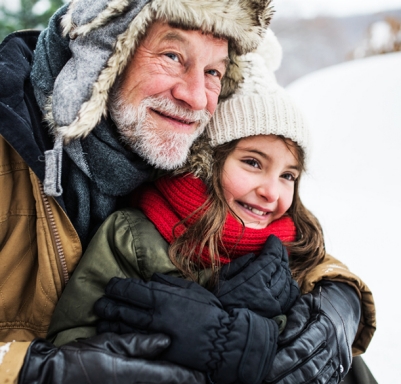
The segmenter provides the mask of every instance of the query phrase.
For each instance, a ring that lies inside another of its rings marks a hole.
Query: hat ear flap
[[[210,144],[210,140],[204,132],[192,145],[185,165],[174,171],[175,175],[190,173],[197,177],[201,178],[206,184],[212,179],[213,169],[213,150]]]

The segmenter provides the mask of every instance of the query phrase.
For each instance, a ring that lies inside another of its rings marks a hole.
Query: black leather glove
[[[113,278],[106,288],[106,296],[98,300],[95,305],[95,312],[99,317],[114,323],[122,322],[141,329],[168,334],[172,340],[171,345],[162,355],[163,359],[190,367],[208,373],[212,381],[220,384],[231,383],[259,384],[267,374],[276,351],[278,328],[275,322],[257,315],[245,309],[235,309],[227,313],[213,294],[195,283],[173,277],[156,274],[149,282],[133,279],[125,279]]]
[[[287,326],[285,330],[279,338],[279,348],[272,367],[267,376],[264,383],[278,383],[283,384],[306,383],[332,384],[341,382],[351,366],[352,356],[351,348],[359,323],[361,311],[360,301],[354,288],[344,283],[325,281],[318,286],[310,293],[300,297],[289,312]]]
[[[229,310],[233,308],[246,308],[262,316],[269,318],[285,313],[289,310],[299,295],[299,290],[298,285],[292,278],[286,249],[280,240],[275,235],[270,235],[267,240],[260,255],[257,257],[253,254],[249,254],[238,258],[221,268],[218,286],[214,289],[214,293],[223,305],[224,309]]]
[[[59,348],[42,339],[35,339],[29,346],[19,378],[19,384],[40,384],[47,383],[58,384],[105,383],[109,384],[136,383],[172,384],[193,383],[206,383],[205,375],[164,361],[153,361],[144,359],[157,357],[170,343],[169,337],[160,334],[148,335],[137,335],[133,334],[121,335],[106,333],[91,338],[69,343]]]

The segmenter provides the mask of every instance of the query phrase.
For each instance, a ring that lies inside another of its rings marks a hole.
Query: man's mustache
[[[197,122],[201,127],[207,124],[211,118],[210,112],[206,110],[202,110],[196,111],[180,106],[176,104],[171,100],[165,97],[160,97],[150,96],[152,97],[145,98],[142,102],[144,107],[156,110],[159,113],[179,119],[190,122]]]

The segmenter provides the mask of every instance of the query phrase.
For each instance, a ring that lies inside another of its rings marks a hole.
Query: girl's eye
[[[179,60],[179,59],[178,55],[174,53],[168,52],[169,53],[165,53],[165,57],[166,56],[173,60],[174,61],[178,62]]]
[[[243,162],[255,168],[260,168],[260,166],[259,162],[255,159],[247,159],[243,160]]]
[[[289,173],[286,173],[282,175],[282,179],[283,178],[290,181],[295,181],[296,179],[296,178],[293,174]]]

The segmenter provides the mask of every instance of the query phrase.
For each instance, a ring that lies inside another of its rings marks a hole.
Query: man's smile
[[[183,117],[178,116],[174,116],[157,110],[153,109],[150,110],[154,112],[157,114],[162,117],[174,120],[182,124],[192,125],[193,124],[197,122],[186,119],[181,118]]]

